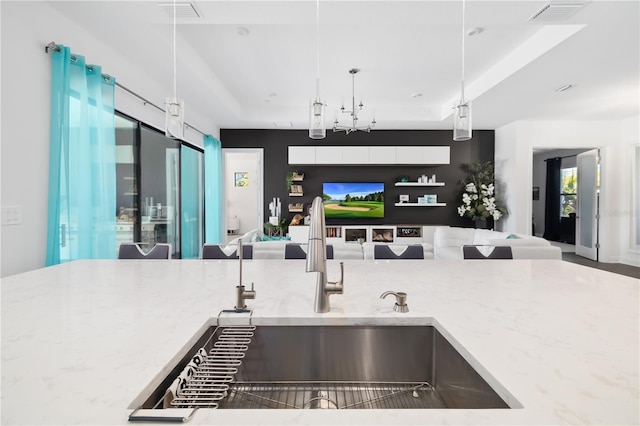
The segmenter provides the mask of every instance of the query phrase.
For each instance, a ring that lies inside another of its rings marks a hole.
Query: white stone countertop
[[[254,324],[419,324],[434,323],[444,328],[488,373],[490,383],[498,383],[498,392],[513,398],[513,409],[337,410],[198,410],[189,423],[225,425],[342,424],[374,425],[481,424],[521,425],[590,424],[640,424],[639,363],[640,282],[635,279],[557,260],[461,261],[345,261],[345,294],[331,296],[332,312],[318,315],[313,310],[316,273],[304,273],[304,261],[245,260],[243,275],[245,285],[255,282],[256,300],[248,300]],[[236,261],[182,260],[160,261],[98,260],[78,261],[4,278],[1,284],[2,348],[1,424],[108,424],[126,424],[131,406],[145,388],[159,380],[177,354],[224,309],[234,308],[239,265]],[[393,313],[393,300],[378,298],[385,290],[406,291],[410,313]],[[339,261],[328,261],[329,281],[339,278]]]

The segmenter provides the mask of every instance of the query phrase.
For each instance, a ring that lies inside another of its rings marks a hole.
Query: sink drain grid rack
[[[435,389],[427,382],[324,382],[237,382],[232,385],[226,398],[220,404],[220,409],[235,408],[308,409],[369,409],[388,408],[392,409],[415,408],[446,408],[445,404]]]
[[[243,326],[239,327],[227,327],[221,328],[216,341],[209,353],[202,347],[165,394],[165,408],[217,408],[219,401],[227,396],[230,385],[241,364],[255,331],[256,326]]]

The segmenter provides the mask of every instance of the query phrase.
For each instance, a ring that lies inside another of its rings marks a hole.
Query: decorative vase
[[[493,220],[491,219],[475,219],[475,224],[474,228],[477,229],[492,229],[493,227]]]

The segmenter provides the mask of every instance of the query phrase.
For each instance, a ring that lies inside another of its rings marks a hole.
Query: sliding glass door
[[[115,114],[116,140],[116,200],[117,211],[115,212],[117,220],[116,227],[116,251],[121,243],[137,241],[136,226],[138,222],[138,190],[139,186],[138,171],[138,134],[139,126],[137,121]]]
[[[200,258],[200,250],[203,244],[204,226],[204,207],[203,203],[204,197],[204,192],[203,187],[204,177],[203,168],[204,156],[203,152],[183,144],[181,148],[181,213],[182,223],[181,222],[182,235],[181,250],[183,259],[194,258]]]
[[[117,217],[117,247],[124,242],[143,242],[143,249],[149,248],[157,243],[170,243],[172,248],[172,258],[198,258],[204,239],[204,155],[202,150],[183,141],[167,138],[163,133],[121,113],[116,113],[116,175],[117,207],[115,213]]]
[[[140,134],[140,196],[142,212],[141,217],[141,241],[148,244],[163,243],[171,243],[172,251],[172,257],[180,257],[180,223],[178,219],[180,210],[179,200],[179,163],[180,141],[170,139],[155,130],[142,126]]]

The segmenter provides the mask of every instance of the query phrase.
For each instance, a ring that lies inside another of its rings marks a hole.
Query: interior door
[[[577,255],[597,261],[598,259],[598,247],[599,191],[599,150],[595,149],[577,155],[577,176],[578,188],[577,193],[576,242],[575,249]]]

